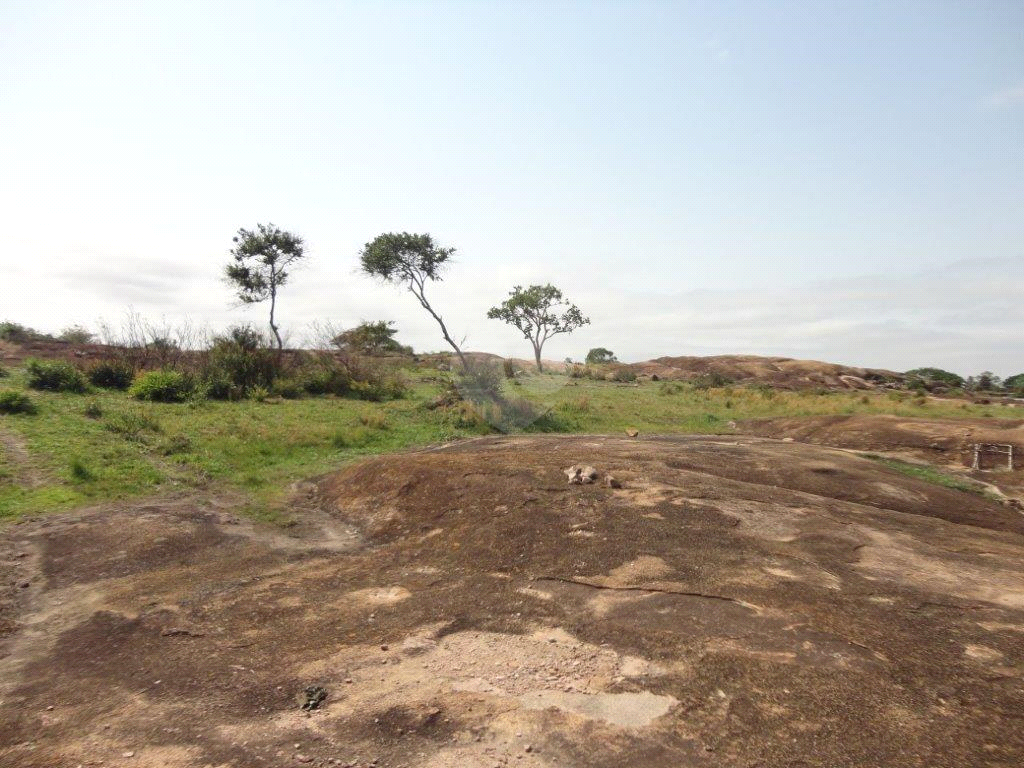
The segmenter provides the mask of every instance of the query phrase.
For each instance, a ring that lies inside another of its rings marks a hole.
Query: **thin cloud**
[[[1024,104],[1024,81],[1011,87],[996,92],[989,95],[985,100],[986,105],[995,108],[1006,108],[1015,106],[1020,104]]]
[[[706,41],[704,47],[711,55],[720,60],[727,60],[730,56],[730,50],[719,38],[713,38]]]

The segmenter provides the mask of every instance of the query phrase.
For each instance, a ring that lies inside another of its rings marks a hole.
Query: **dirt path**
[[[14,483],[24,487],[33,488],[45,484],[45,479],[41,472],[34,466],[23,440],[18,436],[0,429],[0,469],[6,469]]]
[[[533,766],[1017,766],[1024,754],[1024,517],[988,500],[916,481],[839,450],[745,437],[632,440],[591,437],[496,438],[370,460],[295,491],[296,527],[268,528],[236,516],[233,498],[182,497],[79,511],[6,527],[0,536],[0,765],[9,766],[376,766],[382,768]],[[583,461],[616,476],[624,487],[567,485],[563,468]],[[309,712],[300,708],[317,686],[327,691],[321,707]]]

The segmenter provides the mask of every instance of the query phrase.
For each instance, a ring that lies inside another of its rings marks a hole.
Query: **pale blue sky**
[[[230,292],[218,279],[236,228],[270,220],[307,238],[309,263],[283,295],[280,318],[297,339],[314,320],[393,319],[404,341],[429,350],[444,346],[434,325],[410,297],[357,276],[357,249],[382,230],[428,231],[459,250],[457,263],[433,296],[449,323],[471,348],[526,356],[527,342],[483,314],[516,283],[555,282],[594,320],[587,330],[549,343],[548,357],[582,356],[590,346],[609,346],[627,360],[678,354],[745,353],[780,354],[903,369],[929,363],[968,373],[989,367],[1005,375],[1024,370],[1024,2],[766,3],[543,2],[523,3],[0,2],[0,220],[4,225],[0,316],[53,331],[72,323],[118,322],[126,310],[220,326],[265,314],[230,307]]]

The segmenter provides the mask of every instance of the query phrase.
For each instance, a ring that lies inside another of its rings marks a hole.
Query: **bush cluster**
[[[2,390],[0,393],[0,414],[33,414],[37,412],[36,405],[29,396],[22,392],[14,390]]]
[[[567,374],[570,378],[577,379],[587,378],[600,381],[613,381],[623,383],[635,382],[638,377],[634,370],[627,365],[618,364],[606,365],[583,365],[575,363],[567,368]]]
[[[725,387],[733,383],[731,379],[719,373],[709,373],[700,375],[691,380],[691,385],[698,390],[705,390]]]
[[[195,388],[192,377],[183,372],[171,369],[163,369],[139,374],[134,381],[129,389],[129,394],[136,399],[154,402],[183,402],[192,394]]]
[[[31,388],[39,390],[81,393],[85,392],[88,387],[86,378],[80,370],[69,363],[62,361],[46,361],[35,359],[29,359],[26,363],[26,369],[28,376],[28,384]]]
[[[123,390],[128,388],[132,383],[136,374],[136,368],[128,359],[111,358],[94,362],[86,371],[89,381],[97,387]]]
[[[231,329],[227,335],[215,338],[206,356],[206,362],[202,377],[204,381],[207,396],[216,399],[242,399],[250,396],[252,389],[259,387],[270,390],[279,368],[278,355],[272,350],[261,334],[250,327],[243,326]]]

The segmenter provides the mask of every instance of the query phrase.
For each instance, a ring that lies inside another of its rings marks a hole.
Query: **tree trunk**
[[[413,279],[410,279],[409,289],[417,298],[420,303],[437,322],[441,328],[443,337],[455,351],[461,363],[463,370],[467,370],[467,365],[466,360],[460,348],[450,336],[441,316],[435,311],[425,297],[425,286],[421,283]]]
[[[277,342],[278,354],[279,360],[283,352],[283,343],[274,319],[276,300],[276,289],[272,288],[271,293],[270,320],[270,326]]]
[[[541,347],[535,343],[534,344],[535,357],[538,373],[543,373],[543,368],[541,358]]]

